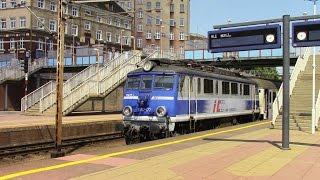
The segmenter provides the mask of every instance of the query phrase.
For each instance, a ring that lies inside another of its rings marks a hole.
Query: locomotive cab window
[[[140,77],[129,77],[127,80],[127,89],[139,89],[140,81]]]
[[[236,83],[231,83],[231,94],[234,95],[238,95],[238,84]]]
[[[219,93],[219,81],[216,81],[215,84],[215,92],[217,96]]]
[[[199,78],[197,78],[197,93],[200,94],[201,94],[201,79]]]
[[[245,83],[244,87],[243,91],[244,89],[244,93],[242,94],[246,95],[250,95],[250,86],[246,84]]]
[[[173,76],[156,76],[154,82],[154,88],[159,89],[164,89],[169,90],[173,88],[174,80]]]
[[[152,76],[143,76],[142,78],[141,85],[140,89],[145,90],[151,90],[152,86],[152,82],[153,78]]]
[[[205,79],[204,80],[204,93],[207,94],[212,94],[213,92],[213,80]]]
[[[222,94],[226,94],[224,95],[229,94],[230,94],[230,83],[228,82],[223,81],[222,84]]]

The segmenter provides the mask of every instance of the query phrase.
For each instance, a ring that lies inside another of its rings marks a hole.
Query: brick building
[[[136,38],[136,43],[137,47],[146,51],[153,50],[164,50],[178,53],[184,56],[184,52],[186,45],[186,41],[188,37],[190,30],[190,0],[117,0],[118,4],[124,8],[128,13],[132,12],[134,19],[134,26],[133,30]]]
[[[22,58],[27,50],[31,50],[32,54],[32,59],[35,59],[54,54],[56,47],[57,21],[57,0],[0,0],[0,61],[10,60],[12,58]],[[117,3],[112,1],[105,2],[78,4],[68,5],[64,12],[69,17],[66,22],[65,31],[65,42],[67,50],[74,58],[72,62],[76,64],[79,47],[86,47],[87,49],[98,45],[103,52],[120,51],[121,47],[125,50],[131,49],[131,31],[132,17],[127,14]],[[82,51],[81,55],[86,55]]]

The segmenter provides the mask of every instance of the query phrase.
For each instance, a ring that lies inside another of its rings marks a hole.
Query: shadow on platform
[[[279,141],[275,141],[263,140],[251,140],[235,139],[227,139],[211,138],[205,138],[202,140],[211,141],[217,141],[234,142],[238,142],[255,143],[268,143],[280,149],[282,149],[281,144],[283,142]],[[302,142],[290,142],[290,144],[296,145],[305,146],[320,147],[320,144],[300,143]]]

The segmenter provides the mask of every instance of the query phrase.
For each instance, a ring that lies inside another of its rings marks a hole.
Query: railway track
[[[33,153],[52,150],[55,146],[54,141],[50,141],[48,142],[36,143],[32,144],[22,145],[7,147],[0,147],[0,158],[17,155]],[[70,139],[62,141],[62,147],[70,147],[80,145],[84,145],[95,142],[105,141],[118,139],[123,138],[123,136],[122,132],[117,132],[119,133],[106,134],[95,136],[91,136],[79,138]]]

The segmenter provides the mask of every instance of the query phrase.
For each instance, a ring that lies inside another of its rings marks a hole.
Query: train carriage
[[[191,131],[195,131],[197,126],[203,125],[208,126],[208,121],[210,126],[214,126],[216,119],[223,119],[231,120],[236,124],[240,117],[254,117],[259,114],[259,101],[258,90],[256,82],[248,78],[240,76],[239,74],[224,70],[214,71],[210,71],[171,64],[150,62],[149,60],[144,67],[128,74],[124,92],[123,105],[123,117],[125,129],[125,135],[127,144],[138,141],[164,137],[172,135],[176,133],[182,134]]]

